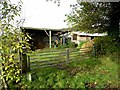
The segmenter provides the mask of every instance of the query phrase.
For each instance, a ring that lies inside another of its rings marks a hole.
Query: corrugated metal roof
[[[68,28],[58,29],[54,29],[44,28],[40,28],[28,27],[22,27],[20,28],[24,29],[37,30],[45,30],[58,31],[69,31],[69,29]]]
[[[99,33],[92,33],[94,34],[82,32],[76,31],[78,32],[72,32],[75,34],[83,36],[106,36],[108,34],[105,33],[101,33],[103,34]]]
[[[71,38],[72,37],[70,32],[67,33],[59,35],[62,37]]]

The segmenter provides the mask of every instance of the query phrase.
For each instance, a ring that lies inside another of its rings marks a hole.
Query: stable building
[[[26,33],[28,33],[32,39],[28,42],[31,44],[31,49],[34,50],[38,49],[42,49],[46,47],[50,47],[50,48],[54,46],[55,42],[58,43],[60,43],[60,34],[64,34],[64,33],[68,32],[68,29],[54,29],[40,28],[26,27],[21,27],[23,32]]]

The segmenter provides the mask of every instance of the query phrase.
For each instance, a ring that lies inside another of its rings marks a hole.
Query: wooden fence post
[[[22,57],[21,66],[21,71],[22,73],[26,73],[27,71],[27,55],[22,53]]]
[[[51,29],[49,32],[49,48],[51,48],[51,38],[52,40],[51,35]]]
[[[26,48],[24,47],[22,47],[23,51],[22,53],[20,52],[19,51],[20,58],[20,62],[21,74],[24,73],[28,72],[27,71],[27,61]]]
[[[30,71],[30,56],[28,54],[27,59],[27,68],[28,70],[26,71]]]
[[[97,50],[96,44],[94,44],[93,47],[93,56],[96,56]]]
[[[66,55],[67,59],[66,57],[66,62],[68,65],[69,61],[69,49],[66,49]]]

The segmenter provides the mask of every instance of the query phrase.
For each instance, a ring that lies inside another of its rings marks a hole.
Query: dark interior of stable
[[[31,38],[31,40],[29,40],[30,45],[31,49],[31,50],[42,49],[46,47],[49,47],[49,30],[40,30],[32,29],[28,29],[24,28],[24,32],[29,34],[29,35]],[[60,37],[59,36],[58,34],[62,31],[53,31],[52,29],[51,33],[51,37],[52,36]]]

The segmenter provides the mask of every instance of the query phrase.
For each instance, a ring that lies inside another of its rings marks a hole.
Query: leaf
[[[53,77],[49,77],[51,78],[48,78],[47,83],[47,85],[51,85],[49,86],[54,85],[54,81]]]
[[[20,80],[20,79],[19,77],[16,81],[17,84]]]

